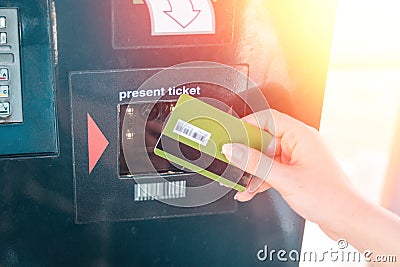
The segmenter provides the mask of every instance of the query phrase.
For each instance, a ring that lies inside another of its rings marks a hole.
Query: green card
[[[222,153],[222,145],[229,143],[241,143],[258,150],[263,151],[268,145],[272,136],[268,133],[200,100],[187,95],[182,95],[179,99],[174,110],[167,122],[159,140],[154,150],[155,154],[170,161],[218,182],[223,185],[234,189],[238,191],[244,191],[247,184],[251,176],[238,168],[230,164]]]

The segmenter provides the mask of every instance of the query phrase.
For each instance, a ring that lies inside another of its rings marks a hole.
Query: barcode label
[[[166,182],[153,183],[141,184],[134,184],[134,201],[148,201],[156,199],[160,200],[167,199],[173,199],[182,198],[186,197],[186,181],[176,181],[170,182],[166,181]]]
[[[179,119],[173,131],[175,133],[191,140],[204,146],[206,146],[210,139],[211,135],[212,134],[195,126],[189,123]]]

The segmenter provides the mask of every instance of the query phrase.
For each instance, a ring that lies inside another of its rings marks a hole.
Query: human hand
[[[337,239],[339,235],[335,224],[342,224],[354,210],[349,208],[349,202],[357,206],[356,200],[358,196],[337,162],[324,143],[317,130],[297,120],[275,110],[266,110],[245,117],[243,120],[271,133],[273,137],[272,141],[266,150],[261,152],[241,144],[227,144],[223,146],[223,153],[232,164],[257,177],[252,179],[244,192],[239,193],[234,197],[239,201],[247,201],[251,199],[257,194],[272,187],[277,190],[291,207],[295,211],[304,218],[317,223],[332,238]]]
[[[271,144],[266,150],[261,152],[241,144],[227,144],[223,146],[223,152],[232,164],[257,177],[252,179],[244,192],[239,193],[234,197],[239,201],[247,201],[251,199],[257,194],[266,190],[271,186],[279,192],[292,209],[304,218],[318,224],[323,231],[330,237],[336,240],[344,238],[361,252],[371,252],[375,255],[394,255],[395,259],[400,257],[400,218],[379,206],[370,202],[358,194],[348,180],[346,176],[316,130],[286,115],[274,110],[266,110],[243,118],[243,120],[271,133],[273,137]],[[397,266],[396,261],[390,262],[377,261],[375,266]]]

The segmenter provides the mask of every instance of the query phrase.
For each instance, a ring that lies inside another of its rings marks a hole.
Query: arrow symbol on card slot
[[[89,168],[89,174],[91,173],[99,160],[103,154],[109,143],[93,119],[89,114],[87,114],[88,132],[88,146]]]
[[[201,12],[201,10],[195,10],[193,5],[192,0],[167,0],[169,4],[170,8],[170,10],[163,12],[166,14],[170,17],[183,28],[187,27],[198,17]]]

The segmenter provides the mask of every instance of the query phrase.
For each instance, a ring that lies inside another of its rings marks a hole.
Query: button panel
[[[20,44],[18,10],[14,8],[0,8],[0,124],[19,123],[23,122],[22,90],[21,79],[20,48]]]

